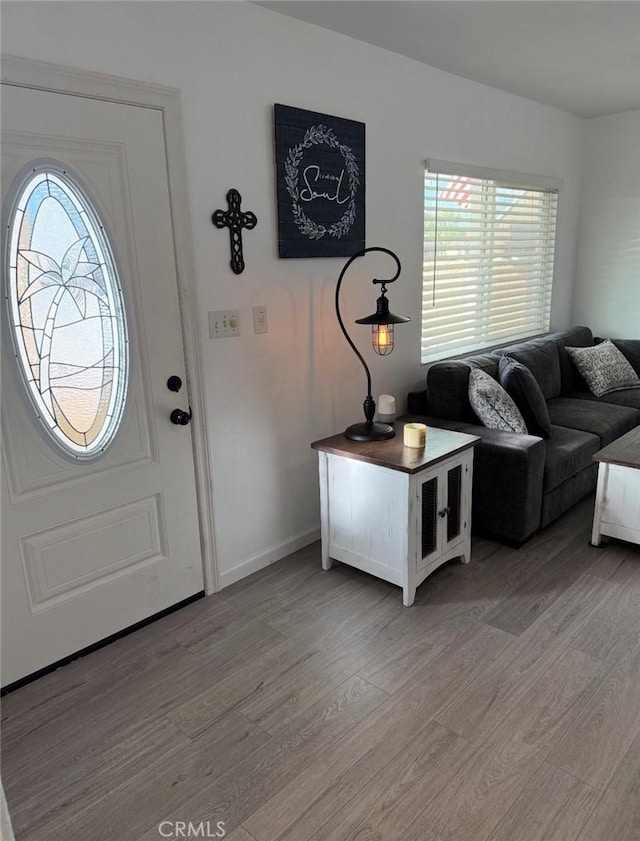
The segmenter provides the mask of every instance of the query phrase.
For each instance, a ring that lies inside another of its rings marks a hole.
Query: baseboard
[[[320,528],[314,528],[295,536],[260,553],[234,566],[230,569],[219,572],[219,582],[222,589],[280,560],[290,554],[320,539]]]

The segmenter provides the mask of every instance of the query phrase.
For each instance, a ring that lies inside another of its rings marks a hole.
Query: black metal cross
[[[245,268],[242,246],[242,228],[253,229],[257,223],[257,218],[253,212],[240,212],[241,196],[238,191],[232,188],[227,192],[228,211],[216,210],[212,216],[212,222],[218,228],[228,227],[230,231],[230,238],[231,258],[230,265],[234,274],[240,274]]]

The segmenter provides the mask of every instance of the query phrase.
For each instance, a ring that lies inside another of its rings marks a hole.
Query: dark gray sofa
[[[520,544],[536,531],[548,525],[596,487],[597,469],[592,457],[599,449],[640,423],[640,388],[617,391],[600,398],[593,397],[564,347],[586,347],[597,343],[588,327],[576,327],[483,354],[433,363],[427,370],[426,389],[409,393],[407,408],[409,414],[430,425],[478,435],[482,440],[474,450],[473,523],[474,531],[491,535],[510,543]],[[469,366],[477,366],[498,380],[499,357],[506,354],[527,366],[531,370],[545,397],[551,422],[551,436],[545,440],[536,436],[489,429],[480,424],[468,400]],[[636,371],[640,376],[640,340],[613,340]]]

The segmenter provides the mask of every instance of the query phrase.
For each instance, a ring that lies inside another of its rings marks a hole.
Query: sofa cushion
[[[448,360],[433,363],[427,370],[426,383],[427,397],[429,410],[433,415],[449,420],[463,420],[469,423],[477,423],[478,420],[469,402],[468,391],[470,366],[478,367],[497,379],[499,356],[492,354],[476,355],[463,360]]]
[[[475,418],[468,399],[468,388],[470,367],[466,361],[458,360],[438,362],[428,368],[426,382],[427,399],[430,411],[436,416],[449,420],[463,420],[471,423]]]
[[[527,428],[524,420],[515,403],[500,384],[487,373],[477,368],[472,368],[469,375],[469,401],[475,413],[486,427],[506,431],[521,433],[527,433]]]
[[[539,386],[530,370],[523,364],[507,356],[503,356],[500,360],[499,367],[499,377],[500,383],[515,402],[523,417],[529,433],[549,439],[551,432],[551,424],[545,399]]]
[[[594,338],[591,330],[587,327],[579,326],[549,336],[554,339],[558,347],[559,359],[561,374],[561,394],[566,395],[572,391],[586,388],[586,383],[576,368],[566,350],[566,346],[577,347],[590,347],[594,345]]]
[[[630,340],[612,338],[611,341],[623,354],[638,375],[640,376],[640,339]]]
[[[545,443],[546,451],[543,484],[544,493],[551,491],[576,474],[588,467],[592,462],[592,457],[601,447],[599,438],[595,435],[585,432],[553,425],[550,438]]]
[[[606,340],[600,344],[590,348],[582,348],[566,347],[568,352],[576,367],[585,380],[590,391],[596,396],[602,396],[617,390],[635,387],[640,387],[640,378],[622,352],[610,341],[610,340]]]
[[[612,392],[603,397],[596,397],[588,390],[571,392],[565,396],[570,398],[581,399],[610,404],[625,406],[640,410],[640,389],[634,388]]]
[[[604,446],[635,427],[640,421],[640,413],[635,409],[624,406],[595,401],[560,397],[547,402],[551,424],[575,430],[579,430],[597,435],[600,439],[601,445]]]
[[[531,342],[509,350],[506,355],[526,366],[534,376],[546,400],[558,397],[561,393],[561,380],[558,347],[555,341],[551,340],[540,341],[532,340]]]

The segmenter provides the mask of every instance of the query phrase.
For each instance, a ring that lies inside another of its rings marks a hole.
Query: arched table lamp
[[[395,260],[397,270],[394,276],[386,280],[372,279],[373,284],[381,284],[381,294],[376,303],[376,312],[368,316],[355,320],[356,324],[368,324],[372,326],[372,343],[374,351],[380,355],[386,355],[392,352],[394,345],[394,325],[411,321],[409,317],[395,315],[389,311],[389,303],[386,297],[386,286],[397,279],[401,270],[401,264],[396,254],[390,250],[382,247],[368,247],[354,254],[344,265],[337,282],[335,296],[335,310],[340,327],[348,343],[364,367],[367,378],[367,394],[363,405],[365,422],[353,424],[346,429],[344,434],[347,439],[358,441],[372,441],[389,439],[395,436],[395,428],[387,423],[373,422],[376,406],[372,396],[371,375],[364,359],[347,332],[340,312],[339,299],[340,290],[345,274],[353,262],[367,253],[376,251],[390,255]]]

